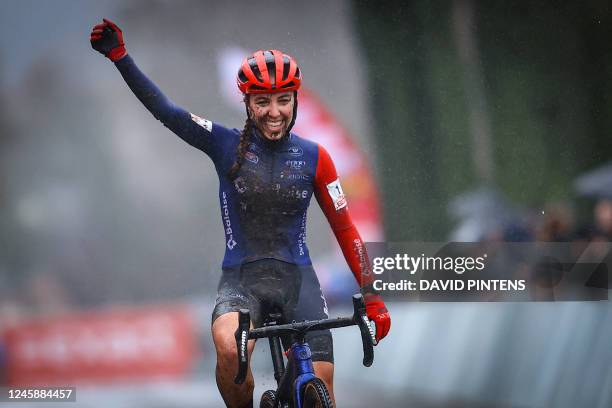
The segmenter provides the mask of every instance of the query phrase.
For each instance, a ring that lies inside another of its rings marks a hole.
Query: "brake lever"
[[[235,333],[238,358],[238,372],[233,382],[237,384],[242,384],[246,378],[248,367],[248,342],[250,327],[250,314],[248,309],[240,309],[239,314],[238,328]]]
[[[366,314],[365,303],[362,294],[356,294],[352,296],[354,312],[353,319],[359,327],[361,334],[364,357],[363,358],[363,365],[367,367],[371,366],[373,362],[374,356],[373,346],[377,343],[375,339],[375,333]]]

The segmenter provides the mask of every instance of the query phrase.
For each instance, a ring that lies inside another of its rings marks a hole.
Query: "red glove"
[[[118,61],[127,54],[121,29],[111,21],[103,18],[103,23],[96,25],[92,30],[90,37],[92,48],[101,53],[114,62]]]
[[[376,326],[376,340],[379,341],[387,335],[390,329],[391,323],[390,315],[380,295],[374,294],[366,294],[365,297],[366,313],[369,319],[375,322]]]

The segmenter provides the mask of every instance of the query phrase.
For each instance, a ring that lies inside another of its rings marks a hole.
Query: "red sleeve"
[[[350,217],[346,200],[341,188],[334,164],[328,153],[323,147],[319,146],[318,159],[314,184],[314,191],[316,198],[334,233],[348,264],[360,287],[371,284],[373,280],[369,260],[364,243]]]

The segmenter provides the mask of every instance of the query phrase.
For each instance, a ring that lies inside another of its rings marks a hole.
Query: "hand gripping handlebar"
[[[260,327],[256,329],[250,330],[250,317],[249,310],[243,308],[239,312],[239,316],[238,327],[235,333],[238,359],[238,372],[234,380],[235,384],[240,384],[244,382],[248,368],[248,351],[247,344],[249,339],[290,335],[298,333],[304,334],[308,331],[330,329],[355,325],[359,327],[361,335],[364,356],[363,357],[363,365],[367,367],[372,365],[374,357],[373,346],[376,345],[375,333],[366,314],[365,304],[361,294],[356,294],[352,296],[353,306],[353,315],[349,317],[297,322],[288,324]]]
[[[375,331],[372,327],[366,313],[365,303],[361,294],[357,294],[352,296],[354,313],[353,318],[360,330],[364,355],[363,358],[363,366],[369,367],[372,365],[374,357],[373,346],[377,344],[375,337]]]

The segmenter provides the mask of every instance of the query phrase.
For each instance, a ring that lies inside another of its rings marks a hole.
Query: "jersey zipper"
[[[274,175],[276,159],[276,153],[273,149],[272,152],[272,161],[270,169],[270,182],[274,187],[276,193],[278,193],[280,187],[278,183],[277,184],[274,178]]]

